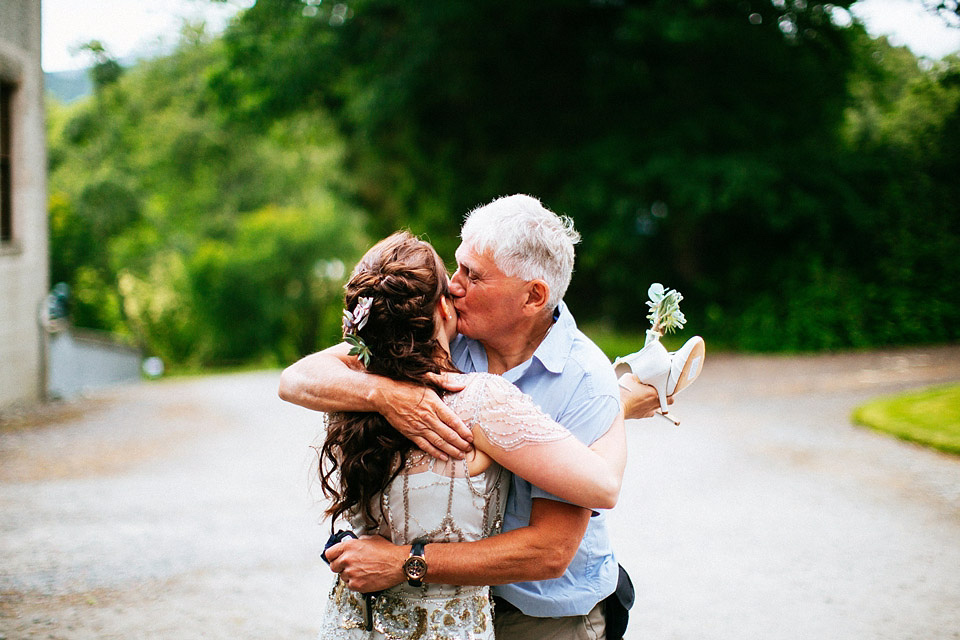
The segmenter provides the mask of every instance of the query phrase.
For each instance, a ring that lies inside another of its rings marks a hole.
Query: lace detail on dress
[[[557,441],[570,436],[570,432],[542,411],[532,398],[522,392],[515,386],[500,376],[486,373],[468,374],[469,381],[463,391],[447,396],[446,403],[458,413],[469,427],[479,427],[491,443],[500,448],[509,451],[527,444],[537,444]]]

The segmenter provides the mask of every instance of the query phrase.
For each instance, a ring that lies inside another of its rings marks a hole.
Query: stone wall
[[[39,320],[40,309],[48,288],[48,246],[46,204],[46,170],[43,92],[40,45],[41,39],[41,0],[1,0],[0,5],[0,79],[9,91],[12,238],[0,242],[0,408],[18,403],[30,403],[42,398],[45,385],[45,338]]]

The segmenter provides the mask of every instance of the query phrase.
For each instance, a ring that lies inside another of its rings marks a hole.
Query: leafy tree
[[[290,0],[261,0],[224,35],[229,65],[211,81],[224,104],[244,93],[258,97],[251,105],[258,117],[278,116],[320,102],[334,114],[349,142],[347,164],[358,183],[359,202],[376,213],[381,231],[405,224],[429,231],[449,256],[463,211],[507,192],[533,192],[554,208],[573,215],[585,237],[569,299],[585,315],[605,315],[640,323],[647,282],[660,279],[687,290],[690,304],[709,299],[727,310],[743,304],[743,298],[776,289],[797,260],[802,262],[855,222],[829,215],[827,200],[857,199],[835,176],[838,161],[836,133],[848,100],[846,78],[852,63],[850,32],[835,25],[830,13],[845,4],[728,1],[595,3],[582,1],[480,2],[455,1],[423,7],[390,0],[360,0],[307,12],[303,3]]]
[[[326,344],[338,323],[324,320],[339,313],[339,289],[328,276],[320,286],[312,270],[320,260],[349,263],[366,240],[361,229],[362,213],[337,194],[348,189],[340,167],[343,146],[328,116],[321,112],[292,114],[273,120],[262,129],[248,128],[210,99],[205,78],[223,55],[221,45],[188,24],[182,44],[169,56],[136,65],[88,100],[67,106],[52,104],[50,114],[51,267],[55,280],[69,283],[74,293],[73,321],[80,325],[128,335],[173,364],[209,364],[249,360],[281,364]]]
[[[90,54],[94,63],[90,70],[90,76],[96,89],[100,89],[116,82],[123,73],[123,68],[119,63],[108,51],[100,40],[92,40],[78,47],[77,52],[85,52]]]
[[[52,269],[78,292],[77,315],[93,326],[130,333],[173,362],[288,361],[335,338],[339,314],[337,264],[349,264],[366,241],[404,226],[428,236],[450,258],[463,212],[498,195],[522,191],[538,195],[553,209],[573,216],[584,237],[568,301],[580,318],[644,325],[646,286],[655,280],[683,290],[690,328],[716,341],[749,349],[816,349],[958,339],[958,245],[958,63],[954,58],[926,69],[913,55],[838,19],[849,4],[786,0],[478,1],[412,5],[394,0],[259,0],[215,40],[190,25],[174,54],[133,67],[84,103],[50,109]]]
[[[206,326],[202,348],[207,362],[231,362],[266,356],[270,362],[289,362],[339,338],[342,285],[346,269],[344,260],[353,261],[363,249],[359,246],[344,247],[344,238],[360,238],[351,219],[340,215],[331,204],[304,211],[269,207],[245,217],[230,240],[208,240],[199,246],[189,265],[193,296],[193,307]]]

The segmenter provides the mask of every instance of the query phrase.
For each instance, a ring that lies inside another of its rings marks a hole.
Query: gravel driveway
[[[849,424],[852,407],[876,394],[960,379],[960,347],[807,357],[709,356],[704,374],[675,404],[681,427],[656,419],[629,423],[630,468],[611,524],[620,561],[630,570],[639,593],[627,639],[751,639],[921,640],[960,639],[960,458],[932,452]],[[142,383],[4,419],[0,432],[0,639],[174,638],[178,639],[313,638],[330,575],[318,557],[325,535],[319,491],[310,483],[319,416],[276,399],[277,371]]]

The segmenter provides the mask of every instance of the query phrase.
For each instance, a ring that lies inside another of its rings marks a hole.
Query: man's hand
[[[432,390],[407,382],[401,382],[369,373],[360,365],[357,358],[349,355],[350,345],[342,343],[302,358],[282,372],[278,392],[281,399],[317,411],[375,411],[382,414],[398,431],[409,438],[426,453],[443,460],[451,456],[463,458],[472,441],[472,433]],[[430,374],[431,381],[450,391],[459,391],[464,387],[457,377],[447,374]]]
[[[365,536],[359,539],[347,539],[329,548],[325,553],[332,570],[340,574],[340,578],[349,589],[363,593],[378,591],[389,588],[403,582],[405,578],[402,567],[410,552],[410,546],[397,546],[380,536]]]
[[[396,383],[388,388],[378,388],[375,392],[374,404],[390,424],[427,454],[446,461],[450,455],[461,460],[472,445],[473,437],[472,432],[463,422],[458,415],[451,410],[433,390],[406,383]],[[433,380],[449,391],[460,391],[464,385],[448,374],[433,375]]]
[[[658,395],[654,387],[640,382],[634,375],[626,373],[619,380],[620,393],[623,406],[625,419],[635,419],[652,417],[660,407]],[[673,398],[667,398],[668,405],[673,404]]]

